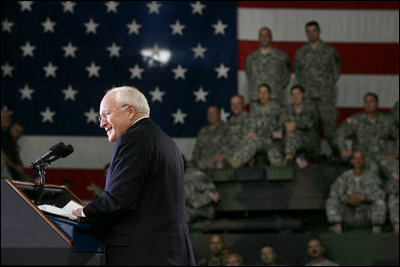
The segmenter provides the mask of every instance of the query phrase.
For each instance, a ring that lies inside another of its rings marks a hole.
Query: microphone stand
[[[39,193],[37,198],[35,200],[35,204],[38,206],[42,198],[44,192],[45,178],[45,168],[47,168],[50,164],[47,162],[40,161],[39,166],[36,164],[32,164],[32,166],[31,166],[39,177],[39,185],[37,185],[39,189],[38,190]]]

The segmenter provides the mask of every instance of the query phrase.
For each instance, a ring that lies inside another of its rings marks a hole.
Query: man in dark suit
[[[191,243],[185,216],[184,169],[181,153],[171,138],[166,135],[149,117],[149,107],[145,96],[135,88],[127,87],[118,87],[107,92],[100,104],[100,127],[106,129],[109,142],[116,142],[107,176],[104,195],[86,206],[73,212],[76,215],[84,215],[89,223],[105,235],[106,253],[106,265],[195,265]]]

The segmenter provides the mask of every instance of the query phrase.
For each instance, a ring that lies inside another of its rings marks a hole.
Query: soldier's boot
[[[383,226],[379,226],[375,225],[372,227],[372,232],[373,234],[377,234],[381,233],[382,227]]]
[[[286,166],[292,165],[293,163],[293,155],[287,154],[289,155],[286,155],[284,162]]]
[[[343,233],[341,224],[336,224],[334,225],[329,228],[329,232],[337,234],[341,234]]]
[[[398,223],[396,224],[397,223],[393,224],[393,229],[395,234],[399,234],[399,224]]]

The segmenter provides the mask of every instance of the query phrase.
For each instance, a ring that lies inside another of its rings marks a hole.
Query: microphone
[[[54,161],[60,158],[64,158],[68,156],[72,153],[73,153],[74,149],[73,146],[69,144],[70,145],[65,146],[64,150],[62,151],[61,152],[59,155],[55,155],[50,157],[47,162],[49,162],[49,163]]]
[[[52,146],[47,153],[35,160],[36,161],[30,164],[32,165],[36,165],[45,163],[49,163],[59,158],[60,157],[65,157],[72,153],[74,148],[70,145],[66,146],[63,142],[61,142],[57,144]]]

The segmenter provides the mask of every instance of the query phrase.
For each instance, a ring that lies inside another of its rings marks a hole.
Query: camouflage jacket
[[[294,122],[296,125],[296,130],[303,132],[307,132],[307,134],[311,134],[314,136],[319,136],[318,129],[318,115],[316,109],[312,105],[304,104],[303,105],[299,112],[297,112],[295,106],[292,104],[285,108],[285,111],[281,115],[280,122],[284,128],[284,122]]]
[[[203,172],[196,168],[192,166],[188,166],[188,167],[185,173],[185,197],[186,201],[192,204],[195,209],[200,208],[213,202],[212,201],[208,194],[211,190],[216,188],[212,181],[210,177],[209,177]]]
[[[394,106],[392,111],[392,115],[394,119],[394,120],[396,123],[397,127],[399,127],[399,101],[397,101]]]
[[[258,93],[258,86],[263,83],[267,83],[271,88],[271,97],[276,99],[276,91],[281,91],[285,90],[290,80],[290,61],[288,55],[282,50],[273,47],[268,54],[262,54],[260,48],[247,56],[245,64],[245,71],[250,87],[250,95],[251,99],[257,99]]]
[[[330,198],[337,199],[344,204],[348,202],[347,201],[348,197],[352,195],[357,193],[365,195],[365,201],[370,202],[381,199],[384,200],[385,198],[385,193],[382,187],[381,179],[372,172],[365,171],[362,175],[358,187],[353,170],[348,170],[341,174],[330,187]]]
[[[365,112],[360,112],[351,116],[341,123],[337,131],[337,136],[338,144],[340,149],[346,149],[345,139],[348,137],[352,137],[353,145],[353,151],[358,150],[364,153],[365,155],[376,154],[386,155],[386,153],[388,142],[390,136],[397,137],[398,131],[392,116],[379,112],[374,123],[373,123],[367,118]],[[398,138],[396,142],[397,152],[399,148]]]
[[[268,138],[271,137],[273,131],[281,127],[279,123],[280,117],[280,106],[274,102],[270,102],[268,106],[264,108],[259,104],[252,105],[250,114],[250,118],[248,128],[248,132],[256,132],[259,136]]]
[[[234,147],[242,141],[245,137],[248,131],[248,126],[250,122],[250,116],[249,112],[245,111],[244,110],[240,117],[234,116],[232,116],[229,120],[227,124],[227,131],[225,136],[224,141],[220,150],[221,153],[225,153],[229,151],[232,147]]]
[[[219,124],[214,127],[209,125],[202,128],[197,136],[195,146],[192,155],[192,159],[196,160],[197,158],[202,157],[209,157],[214,155],[218,152],[223,141],[226,136],[227,126],[225,122],[221,121]]]
[[[307,93],[307,97],[314,98],[335,96],[336,94],[334,86],[339,78],[341,69],[341,58],[335,49],[329,44],[322,41],[316,48],[312,48],[309,43],[302,45],[296,52],[294,62],[295,71],[299,84],[303,86]]]

